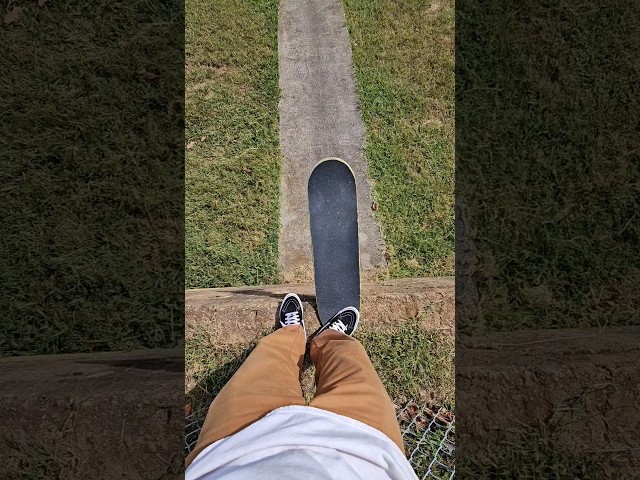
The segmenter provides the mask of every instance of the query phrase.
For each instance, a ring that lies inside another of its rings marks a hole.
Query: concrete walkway
[[[281,221],[279,251],[279,265],[282,279],[285,283],[313,281],[313,265],[308,213],[307,182],[312,169],[321,160],[327,157],[339,157],[346,161],[354,171],[358,189],[360,258],[362,279],[371,278],[377,269],[386,268],[383,242],[371,208],[372,198],[363,155],[364,129],[357,102],[351,57],[350,39],[346,27],[344,13],[339,0],[281,0],[279,15],[279,72],[281,92],[280,111],[280,144],[285,158],[281,184]]]

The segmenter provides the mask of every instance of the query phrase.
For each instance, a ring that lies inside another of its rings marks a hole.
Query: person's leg
[[[238,370],[211,403],[195,448],[187,457],[185,461],[187,467],[203,449],[216,441],[233,434],[246,427],[279,407],[291,405],[306,405],[302,392],[299,377],[305,350],[306,338],[303,326],[286,326],[263,338]]]
[[[332,329],[328,329],[319,334],[311,343],[310,349],[311,357],[316,368],[316,394],[310,406],[322,409],[360,421],[386,434],[404,452],[403,441],[393,405],[364,348],[358,341],[350,336]]]

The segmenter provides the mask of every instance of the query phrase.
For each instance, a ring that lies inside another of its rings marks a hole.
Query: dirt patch
[[[473,458],[477,464],[486,468],[493,463],[512,462],[517,452],[541,448],[553,449],[558,452],[572,452],[579,457],[586,458],[593,454],[608,452],[607,465],[624,463],[627,473],[640,468],[640,420],[637,415],[640,405],[640,327],[619,327],[607,329],[569,329],[514,332],[459,339],[456,360],[457,409],[460,441],[465,447],[466,459]],[[545,449],[543,457],[550,455]],[[583,468],[576,464],[575,469]]]
[[[182,439],[174,434],[182,428],[182,410],[183,396],[180,392],[184,371],[183,349],[164,349],[122,353],[55,355],[4,359],[0,364],[0,415],[3,425],[0,441],[0,456],[4,459],[0,468],[0,478],[95,478],[98,471],[100,478],[137,478],[144,479],[177,478],[182,468]]]

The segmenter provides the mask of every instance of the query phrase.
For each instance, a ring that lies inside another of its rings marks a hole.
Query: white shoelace
[[[341,320],[337,319],[329,327],[329,329],[331,329],[344,333],[346,332],[347,326],[342,323]]]
[[[285,313],[285,319],[284,324],[285,326],[300,325],[300,320],[299,313],[296,311],[292,312]]]

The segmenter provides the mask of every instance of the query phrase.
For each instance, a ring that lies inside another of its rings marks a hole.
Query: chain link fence
[[[397,417],[404,441],[407,458],[419,479],[424,480],[452,480],[455,475],[455,414],[444,407],[424,406],[411,402],[400,409]],[[185,456],[195,447],[206,412],[205,409],[186,416],[185,433]]]
[[[401,409],[398,418],[405,446],[406,457],[420,480],[430,479],[445,480],[453,479],[455,475],[455,416],[452,412],[443,407],[420,406],[414,403],[409,403]]]

